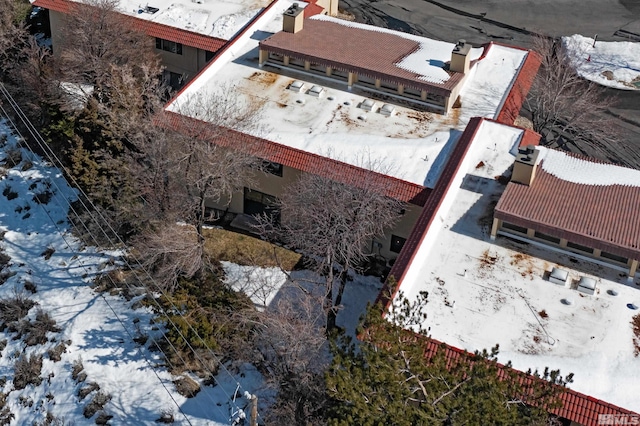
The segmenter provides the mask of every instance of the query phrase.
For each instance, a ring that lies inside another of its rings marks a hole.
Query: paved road
[[[476,46],[492,40],[525,47],[530,47],[532,33],[556,36],[579,34],[592,37],[597,34],[600,41],[625,41],[624,35],[629,39],[640,41],[640,0],[380,0],[341,0],[341,8],[355,16],[358,21],[451,42],[464,39]],[[603,159],[623,163],[640,169],[640,91],[622,91],[610,89],[609,93],[615,96],[619,101],[612,113],[621,118],[617,122],[623,136],[617,146],[583,146],[570,149]]]

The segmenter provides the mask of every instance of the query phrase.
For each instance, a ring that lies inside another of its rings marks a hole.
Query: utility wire
[[[160,383],[189,425],[191,425],[191,422],[171,393],[164,382],[161,378],[151,362],[142,350],[140,346],[137,346],[137,353],[142,356],[146,363],[150,368]],[[69,250],[72,250],[72,245],[66,236],[66,232],[62,230],[42,203],[37,203],[49,219],[60,235]],[[116,319],[133,342],[134,337],[129,331],[120,317],[106,298],[102,292],[98,292],[100,296],[114,315]],[[21,137],[23,137],[13,121],[7,113],[3,106],[0,103],[0,109],[4,115],[11,124],[15,132]],[[86,267],[82,261],[78,261],[85,273],[88,275],[90,271]],[[26,181],[24,174],[20,169],[16,167],[18,174]],[[34,157],[29,160],[33,161]],[[62,194],[59,190],[58,194]]]
[[[62,163],[45,141],[6,89],[0,82],[0,91],[8,101],[27,129],[34,140],[45,154],[49,161],[61,169],[65,169]],[[126,245],[106,220],[100,211],[96,209],[88,197],[82,190],[75,179],[71,175],[71,179],[80,194],[79,201],[88,213],[91,218],[112,246],[115,246],[114,241],[102,226],[99,220],[92,213],[94,211],[107,226],[120,244],[120,246],[126,249]],[[201,367],[209,373],[214,381],[218,382],[215,377],[189,342],[176,326],[164,309],[152,296],[151,299],[159,310],[165,315],[169,324],[173,326],[178,334],[184,341],[197,360],[201,362]],[[137,265],[138,269],[141,269],[156,288],[169,302],[171,306],[181,318],[186,320],[181,312],[173,303],[166,293],[155,281],[137,258],[132,254],[131,256]],[[234,377],[188,322],[187,323],[190,329],[202,343],[219,366],[232,378]],[[69,208],[74,214],[94,241],[97,243],[97,239],[93,234],[86,226],[80,216],[73,207],[71,202],[63,195],[68,204]],[[135,270],[125,257],[124,262],[130,270]],[[222,391],[229,400],[233,401],[222,386]],[[241,410],[236,404],[235,409],[236,413],[241,412]],[[240,390],[242,387],[238,381],[234,379]],[[163,333],[164,339],[169,339]],[[130,290],[129,283],[125,283]],[[59,193],[64,194],[60,189]]]
[[[66,209],[73,211],[79,223],[81,223],[85,230],[92,238],[96,246],[98,246],[97,238],[93,235],[84,222],[80,216],[73,207],[73,206],[70,200],[66,198],[63,191],[59,188],[55,182],[51,184],[55,185],[58,192],[61,196],[61,198],[64,198],[67,203]],[[179,357],[181,362],[186,366],[186,362],[179,352],[175,347],[164,331],[161,332],[164,338],[174,351],[175,354]],[[223,415],[223,417],[227,417],[221,410],[209,394],[206,395],[210,400]],[[152,299],[156,304],[160,312],[167,316],[166,312],[162,308],[153,297]],[[12,98],[11,99],[14,103],[12,105],[18,114],[18,110],[22,112],[19,107]],[[114,287],[117,287],[111,276],[108,274],[104,274],[110,280]],[[30,130],[31,135],[35,138],[36,134],[40,136],[34,128]],[[203,367],[213,378],[213,373],[208,369],[204,365]],[[127,289],[131,292],[131,288],[125,280],[125,285],[127,285]],[[165,358],[169,363],[171,365],[170,359],[164,353]],[[15,127],[17,132],[20,133],[16,126],[12,120],[12,125]],[[23,117],[23,123],[27,126],[27,123],[25,123],[26,116]],[[125,262],[130,269],[132,269],[131,265],[129,265],[125,260]],[[180,337],[184,340],[184,336],[179,332]],[[108,236],[101,227],[101,229],[107,238]],[[50,156],[49,161],[53,163]],[[8,93],[4,93],[6,97]],[[198,399],[196,403],[199,404]],[[96,224],[100,227],[99,223]],[[0,92],[2,89],[0,87]],[[28,124],[31,124],[30,121]],[[96,219],[92,217],[92,219]]]

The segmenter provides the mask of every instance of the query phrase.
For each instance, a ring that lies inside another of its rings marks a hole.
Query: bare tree
[[[559,147],[568,142],[578,144],[585,141],[610,143],[617,138],[613,119],[607,112],[614,102],[612,98],[607,96],[602,87],[579,76],[571,59],[559,40],[542,37],[535,37],[533,44],[534,51],[541,57],[541,67],[525,102],[525,108],[530,112],[534,131],[541,133],[544,144],[556,143]]]
[[[321,301],[316,300],[315,295],[292,288],[286,295],[273,303],[263,312],[259,314],[260,325],[256,330],[256,336],[254,343],[260,358],[254,361],[264,372],[269,384],[277,391],[277,399],[265,417],[269,424],[303,424],[308,425],[325,424],[323,411],[327,402],[324,380],[324,375],[329,365],[328,346],[324,331],[324,314],[321,308]]]
[[[255,139],[244,134],[258,135],[262,130],[257,105],[245,103],[241,98],[233,96],[233,91],[228,88],[223,88],[216,92],[195,95],[188,103],[179,107],[180,116],[173,117],[178,133],[172,143],[176,147],[178,170],[186,193],[190,200],[185,210],[184,219],[193,223],[197,230],[200,240],[203,241],[202,226],[207,219],[207,203],[214,203],[220,205],[228,205],[235,193],[254,182],[255,173],[262,169],[262,161],[256,156]]]
[[[0,0],[0,78],[15,99],[30,117],[42,123],[46,114],[42,111],[42,105],[51,100],[55,93],[55,86],[49,80],[51,76],[51,70],[48,63],[49,51],[46,47],[39,45],[35,37],[29,34],[25,21],[31,8],[30,3],[19,0]]]
[[[117,11],[118,0],[89,0],[84,2],[73,2],[71,13],[67,15],[62,30],[60,40],[64,40],[62,46],[56,46],[60,51],[58,69],[62,81],[75,84],[75,92],[86,98],[93,98],[98,105],[101,116],[108,121],[109,129],[121,136],[136,131],[140,123],[161,106],[160,97],[162,91],[159,76],[162,71],[159,57],[155,52],[152,39],[133,25],[133,20]],[[77,102],[72,102],[68,109],[77,109]]]
[[[138,257],[142,260],[144,269],[152,274],[156,282],[163,290],[171,292],[175,291],[179,278],[184,277],[191,278],[204,268],[203,244],[198,244],[198,236],[193,227],[185,224],[164,223],[150,231],[145,232],[136,237],[133,242],[133,246],[140,252]],[[143,276],[141,281],[145,282],[147,277]]]
[[[261,232],[265,237],[278,239],[302,251],[312,260],[314,269],[324,277],[326,290],[324,304],[327,317],[327,331],[334,330],[338,306],[340,306],[347,281],[349,270],[360,266],[369,256],[369,249],[374,238],[382,236],[401,217],[402,203],[388,196],[385,179],[373,172],[367,173],[356,183],[345,182],[347,178],[334,170],[327,168],[314,174],[304,173],[299,180],[288,187],[276,206],[281,215],[280,223],[274,222],[273,218],[265,217],[261,219]]]
[[[207,262],[204,246],[203,224],[213,218],[207,207],[211,205],[224,206],[245,186],[251,186],[255,175],[262,168],[262,161],[254,155],[253,139],[237,131],[256,132],[258,128],[258,119],[255,110],[230,96],[230,91],[223,90],[212,94],[199,96],[180,110],[181,114],[161,113],[155,117],[153,123],[165,123],[162,127],[153,126],[136,143],[136,154],[132,156],[129,168],[133,173],[144,202],[144,210],[139,217],[150,225],[134,243],[144,255],[145,263],[157,265],[153,269],[162,272],[157,276],[169,288],[174,288],[179,276],[193,277]],[[154,250],[148,252],[141,248],[153,241]],[[174,227],[176,221],[183,221],[186,226]],[[187,241],[196,245],[197,249],[183,243]],[[164,273],[167,267],[174,273]],[[185,233],[183,238],[178,237],[180,232]],[[167,255],[159,254],[164,249]]]
[[[20,48],[21,42],[24,42],[29,36],[21,16],[24,15],[25,3],[17,0],[0,0],[0,64],[3,71],[7,72],[7,61],[12,59],[12,57]]]

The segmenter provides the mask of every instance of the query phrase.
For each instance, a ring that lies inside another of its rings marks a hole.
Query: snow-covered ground
[[[470,118],[477,116],[495,118],[518,70],[526,57],[527,51],[492,44],[486,56],[473,67],[461,92],[462,107],[453,111],[447,116],[417,111],[393,99],[385,101],[396,105],[396,115],[389,117],[360,108],[361,103],[370,98],[366,92],[355,85],[352,90],[347,90],[346,84],[317,75],[266,66],[262,70],[258,65],[258,42],[282,29],[282,12],[290,6],[290,0],[279,0],[244,36],[234,41],[232,47],[213,61],[168,107],[170,111],[196,114],[203,109],[198,107],[212,93],[228,92],[257,108],[256,116],[261,123],[259,136],[278,143],[309,152],[334,158],[358,166],[363,166],[362,158],[371,158],[374,165],[382,158],[394,177],[429,187],[433,186],[442,167]],[[399,33],[401,37],[410,37],[428,49],[419,49],[395,65],[415,68],[417,59],[426,65],[434,56],[439,64],[447,51],[449,55],[455,45]],[[319,85],[325,88],[325,95],[319,98],[303,93],[314,85]],[[287,89],[295,79],[305,82],[305,91],[298,93]],[[358,26],[369,31],[390,31],[344,21],[346,25]],[[425,66],[424,75],[435,79],[436,74]],[[473,49],[474,59],[480,55],[482,49]],[[376,101],[379,107],[384,102]]]
[[[15,333],[0,333],[0,341],[7,338],[7,346],[0,353],[0,372],[7,380],[0,390],[8,394],[7,405],[15,416],[14,424],[28,424],[44,420],[48,412],[70,424],[88,424],[94,422],[83,417],[83,408],[95,396],[96,390],[80,401],[78,389],[93,381],[113,398],[105,405],[105,412],[113,416],[112,424],[154,424],[164,411],[173,413],[177,424],[208,425],[229,424],[240,408],[244,408],[249,402],[241,396],[234,402],[233,397],[239,384],[241,391],[257,392],[263,384],[260,374],[251,366],[244,366],[232,376],[223,369],[217,377],[218,387],[206,386],[196,397],[188,399],[178,394],[172,382],[175,378],[167,372],[158,353],[147,350],[152,338],[143,347],[132,340],[143,335],[160,338],[160,331],[151,324],[154,314],[145,308],[131,309],[135,300],[127,301],[121,297],[94,292],[90,287],[93,279],[117,253],[98,252],[91,247],[85,247],[69,233],[66,217],[69,201],[75,199],[75,192],[66,184],[59,171],[22,149],[23,162],[16,167],[1,170],[0,230],[4,233],[0,247],[12,259],[2,273],[9,272],[10,277],[0,287],[0,298],[10,298],[19,292],[39,303],[29,312],[29,318],[34,318],[38,307],[49,313],[62,331],[50,334],[47,344],[26,347],[22,339],[14,340]],[[29,385],[21,391],[13,388],[14,363],[21,354],[44,354],[40,386]],[[17,141],[4,120],[0,122],[0,135],[9,135],[0,149],[0,163]],[[73,363],[80,360],[87,376],[85,383],[77,383],[71,377]],[[65,341],[67,348],[57,363],[49,359],[46,351]],[[37,204],[33,195],[50,191],[53,195],[47,204]],[[42,254],[48,249],[54,249],[48,260]],[[35,285],[35,294],[24,289]]]
[[[597,41],[594,47],[594,39],[578,35],[563,38],[563,42],[579,74],[583,77],[602,85],[620,89],[633,90],[640,90],[640,43],[634,42],[609,42]]]
[[[78,391],[89,383],[96,382],[112,399],[104,406],[104,412],[112,416],[111,424],[152,425],[163,413],[173,413],[175,424],[204,425],[228,425],[239,416],[239,410],[247,410],[249,402],[243,395],[234,399],[235,394],[253,393],[258,395],[261,413],[273,398],[273,391],[266,387],[261,375],[250,365],[243,365],[231,373],[223,367],[216,377],[217,386],[203,386],[197,396],[188,399],[180,395],[172,382],[177,378],[167,371],[159,354],[148,349],[153,338],[161,339],[161,330],[152,324],[153,313],[147,308],[132,308],[136,301],[104,293],[97,293],[90,287],[93,281],[119,253],[97,251],[92,247],[86,247],[70,234],[66,213],[70,202],[76,199],[76,192],[67,185],[59,170],[22,148],[22,163],[10,169],[0,168],[0,188],[2,192],[0,206],[0,250],[12,258],[2,273],[10,272],[10,277],[0,287],[0,300],[21,294],[39,303],[29,313],[28,318],[34,319],[39,307],[50,314],[61,332],[49,333],[49,343],[27,347],[21,339],[12,340],[16,333],[0,332],[0,341],[7,339],[7,345],[0,353],[0,375],[8,379],[0,391],[8,393],[7,405],[15,416],[13,424],[31,424],[44,421],[48,413],[68,424],[92,424],[95,417],[86,420],[82,411],[98,391],[94,391],[83,399],[78,396]],[[307,270],[292,273],[293,284],[279,269],[247,267],[224,262],[228,282],[251,297],[258,308],[268,306],[274,298],[300,285],[310,287],[319,279]],[[352,332],[369,302],[373,302],[382,285],[378,278],[355,275],[346,290],[337,323]],[[43,354],[42,384],[15,391],[13,386],[14,364],[21,354]],[[7,144],[0,144],[0,165],[19,140],[10,130],[6,121],[0,119],[0,138],[7,134]],[[73,365],[80,360],[88,377],[79,384],[72,377]],[[61,343],[65,341],[66,349],[57,363],[50,359],[46,352]],[[53,194],[47,205],[33,202],[34,195],[48,190]],[[151,337],[144,346],[138,345],[133,339],[144,335]],[[42,254],[48,249],[54,249],[48,260]],[[26,290],[31,284],[35,284],[35,293]]]
[[[640,411],[640,358],[635,357],[631,320],[638,311],[627,306],[640,306],[640,278],[628,284],[624,268],[613,268],[581,257],[531,243],[526,244],[499,236],[495,242],[489,239],[493,215],[493,208],[504,187],[494,178],[505,172],[514,160],[514,148],[519,142],[519,130],[498,124],[485,121],[476,136],[461,171],[429,232],[417,251],[410,267],[401,283],[401,289],[410,299],[425,289],[429,294],[427,326],[433,338],[472,352],[500,344],[500,361],[512,360],[514,367],[525,371],[529,368],[560,368],[563,374],[575,373],[572,389],[635,411]],[[574,289],[553,284],[545,278],[556,265],[569,272],[569,282],[574,283],[582,276],[595,278],[598,291],[593,295],[586,295]],[[547,172],[558,172],[558,162],[571,166],[565,155],[547,152]],[[593,180],[584,174],[581,161],[573,161],[573,174],[567,178],[590,184]],[[637,170],[614,174],[616,181],[637,185]]]

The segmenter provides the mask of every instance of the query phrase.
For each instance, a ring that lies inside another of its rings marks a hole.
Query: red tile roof
[[[303,171],[322,175],[327,173],[327,177],[336,178],[341,178],[344,183],[358,186],[360,182],[376,183],[385,190],[386,195],[398,200],[420,206],[424,205],[431,191],[429,188],[379,173],[371,171],[342,162],[325,157],[282,145],[268,140],[225,128],[222,133],[214,124],[191,118],[170,112],[166,112],[170,124],[176,128],[194,135],[200,135],[207,132],[212,132],[216,134],[216,144],[242,150],[258,157],[294,168]]]
[[[563,406],[556,408],[550,408],[549,412],[560,417],[567,419],[585,426],[596,426],[605,424],[599,421],[599,415],[610,414],[621,416],[629,415],[631,419],[640,418],[638,413],[626,409],[592,397],[566,387],[561,389],[558,398]],[[423,344],[425,348],[424,353],[427,360],[431,359],[439,350],[444,352],[447,368],[460,362],[473,362],[474,354],[436,340],[423,335],[413,333],[416,343]],[[535,386],[536,382],[544,380],[518,370],[513,369],[497,362],[498,369],[498,377],[504,379],[509,377],[508,372],[516,374],[518,381],[522,384]],[[360,338],[364,337],[366,340],[366,335],[361,335]]]
[[[576,243],[629,258],[640,259],[640,187],[617,185],[589,185],[571,182],[557,178],[543,169],[544,159],[537,167],[535,178],[530,186],[512,182],[508,184],[495,209],[495,217],[513,224],[532,229]]]
[[[147,34],[152,37],[156,37],[204,50],[215,52],[224,46],[228,41],[221,39],[190,31],[124,14],[120,14],[123,18],[131,23],[135,28]],[[32,5],[67,14],[71,13],[74,7],[78,7],[78,3],[70,0],[35,0]]]
[[[422,241],[435,219],[436,213],[451,185],[451,179],[458,169],[483,119],[473,118],[469,123],[429,197],[419,218],[389,274],[394,280],[387,280],[376,301],[387,306],[391,299],[396,295]],[[550,410],[554,414],[586,426],[595,426],[599,424],[599,414],[630,415],[638,414],[631,411],[570,389],[565,389],[560,395],[562,407]],[[527,57],[524,64],[497,117],[498,122],[511,125],[517,116],[539,66],[539,59],[530,53]],[[459,359],[466,352],[458,348],[432,340],[428,343],[433,351],[441,344],[445,349],[447,358],[452,361]],[[525,129],[520,145],[538,145],[541,135]],[[426,336],[419,336],[426,340]]]
[[[329,21],[305,18],[302,31],[291,33],[281,31],[260,42],[260,48],[271,52],[280,54],[345,71],[356,72],[360,75],[378,78],[384,81],[404,84],[405,86],[448,97],[452,90],[463,79],[464,74],[447,71],[450,77],[447,81],[441,84],[428,82],[412,72],[394,65],[408,55],[416,51],[421,45],[417,42],[394,34],[357,28]]]
[[[529,51],[522,66],[521,67],[517,78],[510,90],[502,106],[501,110],[496,118],[496,120],[502,123],[512,125],[518,116],[524,101],[532,85],[541,63],[541,58],[536,52]]]
[[[323,7],[318,5],[315,1],[311,1],[304,9],[304,17],[305,19],[313,16],[321,14],[325,11]]]

